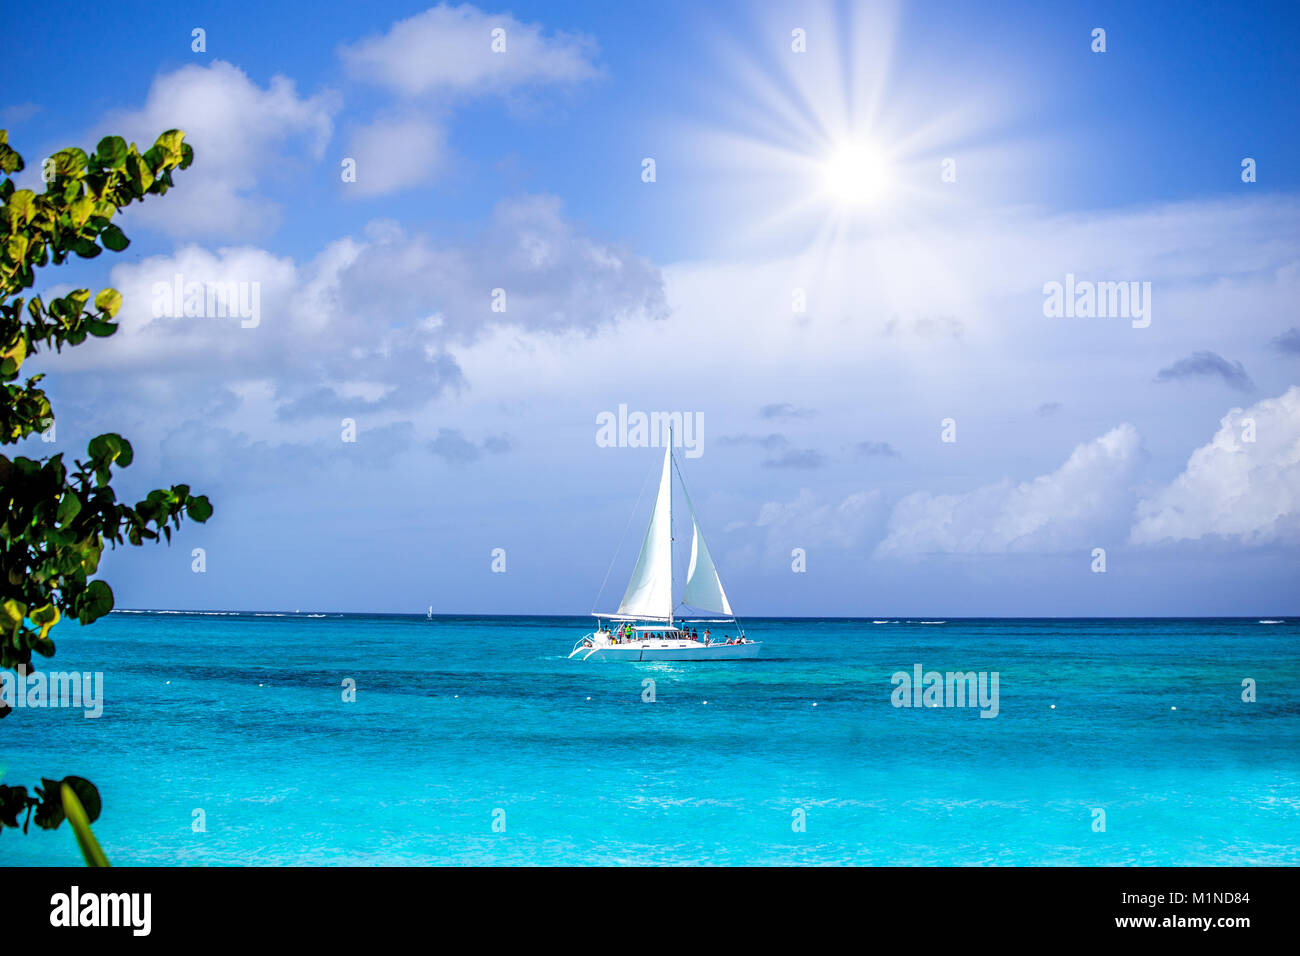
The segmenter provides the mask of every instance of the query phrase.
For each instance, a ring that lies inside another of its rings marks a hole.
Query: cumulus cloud
[[[1136,428],[1126,423],[1087,443],[1078,445],[1058,470],[1021,483],[1005,480],[962,494],[912,493],[896,504],[888,523],[888,534],[875,550],[877,556],[937,553],[982,554],[1017,552],[1045,553],[1088,547],[1106,539],[1117,516],[1127,511],[1126,489],[1136,461],[1140,442]]]
[[[1155,379],[1161,382],[1194,378],[1217,377],[1233,388],[1242,391],[1253,391],[1254,385],[1241,362],[1230,362],[1213,351],[1197,351],[1160,370]]]
[[[429,446],[434,455],[452,464],[464,464],[478,460],[485,454],[501,454],[511,449],[513,443],[508,436],[490,436],[478,444],[465,437],[460,429],[440,428],[437,436]]]
[[[795,406],[791,403],[775,403],[762,406],[759,411],[760,417],[767,419],[796,418],[806,418],[814,416],[817,412],[813,409]]]
[[[859,545],[879,523],[881,518],[881,494],[876,490],[853,492],[837,500],[828,500],[808,488],[804,488],[790,501],[769,501],[762,504],[753,522],[736,522],[725,529],[728,533],[747,532],[748,542],[729,552],[729,563],[752,566],[756,563],[771,565],[789,560],[792,548],[850,550]]]
[[[856,443],[853,447],[858,454],[867,457],[899,457],[899,453],[888,442],[870,441],[862,441]]]
[[[777,468],[814,469],[822,467],[826,457],[820,452],[814,449],[787,449],[774,457],[767,459],[762,462],[764,467]]]
[[[435,175],[442,161],[446,134],[439,124],[423,116],[410,115],[382,118],[352,131],[349,141],[348,156],[356,161],[356,179],[343,190],[344,196],[362,198],[393,192],[428,181]]]
[[[162,473],[202,475],[203,492],[211,493],[296,485],[313,476],[343,465],[366,473],[391,467],[398,457],[416,448],[414,425],[408,421],[397,421],[381,426],[358,428],[353,442],[342,442],[338,434],[312,441],[271,441],[253,438],[249,434],[195,419],[187,421],[160,442]]]
[[[586,237],[564,218],[558,202],[542,196],[502,204],[479,235],[449,246],[388,221],[373,221],[362,236],[331,241],[314,259],[302,263],[255,248],[185,246],[171,254],[115,264],[110,281],[125,296],[118,334],[59,358],[63,372],[129,371],[131,383],[150,376],[170,388],[172,399],[236,382],[266,382],[264,414],[281,422],[423,407],[443,393],[467,385],[453,351],[495,330],[514,329],[553,334],[588,334],[627,317],[660,318],[666,309],[658,268],[623,248]],[[256,321],[212,311],[210,291],[227,288],[260,311]],[[503,311],[492,310],[494,288],[503,290]],[[195,289],[199,315],[183,311]],[[167,402],[160,384],[150,400]]]
[[[470,5],[439,5],[391,25],[387,32],[343,46],[339,54],[350,76],[388,89],[396,97],[395,114],[354,129],[349,136],[350,154],[357,162],[357,179],[346,192],[352,198],[392,193],[431,181],[445,163],[447,137],[441,116],[459,103],[476,96],[498,96],[515,106],[535,103],[539,91],[556,87],[570,87],[601,75],[595,63],[596,45],[590,37],[556,32],[546,36],[540,25],[520,22],[509,14],[487,14]]]
[[[539,24],[522,23],[509,14],[486,14],[473,6],[440,4],[414,16],[394,23],[385,34],[370,37],[343,47],[340,53],[347,70],[355,77],[381,85],[407,98],[442,93],[478,94],[503,93],[528,84],[574,84],[594,78],[601,73],[593,61],[598,49],[590,37],[556,32],[547,37]],[[504,30],[505,52],[493,52],[493,30]]]
[[[1279,397],[1262,400],[1246,409],[1233,408],[1221,420],[1219,429],[1209,443],[1192,452],[1185,469],[1172,482],[1139,502],[1130,540],[1139,545],[1210,538],[1229,539],[1248,545],[1300,541],[1300,387],[1292,387]]]
[[[330,92],[302,98],[289,78],[277,75],[263,88],[231,63],[217,60],[207,66],[189,65],[155,78],[141,108],[108,113],[95,135],[120,134],[146,148],[164,129],[181,128],[196,152],[196,164],[176,176],[183,186],[168,194],[167,201],[132,207],[129,216],[176,236],[253,236],[269,232],[281,221],[282,207],[266,198],[261,187],[293,167],[294,160],[319,159],[331,136],[339,99]]]
[[[1277,350],[1293,354],[1300,354],[1300,329],[1293,327],[1273,338],[1270,343]]]
[[[762,462],[763,467],[774,468],[815,469],[821,467],[825,461],[825,455],[814,449],[799,449],[791,447],[791,443],[785,435],[777,433],[770,433],[765,435],[745,434],[721,437],[718,443],[728,446],[752,445],[761,448],[771,455]]]

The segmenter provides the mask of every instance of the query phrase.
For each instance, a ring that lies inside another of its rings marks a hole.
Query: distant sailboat
[[[433,620],[433,605],[429,605],[427,613],[427,620]]]
[[[672,452],[671,434],[665,451],[657,498],[632,577],[616,613],[594,613],[598,628],[577,641],[569,657],[641,661],[725,660],[757,657],[762,644],[746,638],[733,613]],[[687,574],[680,601],[675,601],[672,524],[674,473],[678,478],[692,525],[691,550]],[[709,617],[682,618],[674,615],[680,605]],[[709,625],[731,625],[730,633],[716,634]]]

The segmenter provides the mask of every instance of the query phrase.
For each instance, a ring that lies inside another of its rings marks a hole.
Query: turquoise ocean
[[[1158,620],[749,620],[746,634],[765,645],[759,660],[709,663],[631,663],[566,660],[574,641],[592,628],[590,618],[213,614],[119,611],[88,628],[57,627],[58,653],[43,669],[103,673],[104,713],[94,720],[74,709],[16,710],[0,723],[0,783],[34,785],[43,776],[82,775],[97,783],[105,806],[96,834],[116,865],[634,864],[1091,865],[1300,864],[1300,626],[1238,619]],[[927,670],[999,674],[999,716],[981,719],[979,708],[899,708],[891,704],[891,674]],[[8,865],[79,865],[76,841],[67,825],[54,832],[0,832],[0,861]],[[1244,680],[1254,681],[1256,701],[1243,701]],[[344,700],[347,680],[355,681],[355,701]]]

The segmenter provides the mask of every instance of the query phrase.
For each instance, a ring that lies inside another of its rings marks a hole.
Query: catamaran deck
[[[633,640],[616,644],[595,644],[589,648],[579,644],[571,655],[587,659],[634,661],[684,661],[749,659],[759,656],[762,643],[758,642],[705,644],[699,641],[683,640]]]

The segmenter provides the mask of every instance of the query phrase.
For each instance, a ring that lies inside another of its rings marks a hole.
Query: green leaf
[[[128,149],[126,141],[120,136],[111,135],[101,139],[96,148],[96,156],[102,165],[112,168],[120,168],[124,165]]]
[[[149,189],[154,180],[153,172],[145,161],[137,154],[133,153],[128,156],[125,166],[130,182],[134,186],[137,193],[142,194]]]
[[[62,784],[71,788],[83,807],[88,823],[95,823],[99,818],[102,811],[102,802],[99,792],[92,782],[80,776],[68,775],[63,778]]]
[[[26,614],[26,605],[13,599],[6,599],[0,605],[0,626],[11,632],[21,626]]]
[[[47,778],[42,778],[40,787],[36,788],[40,799],[33,815],[33,821],[42,829],[52,830],[59,828],[66,816],[60,795],[60,782]]]
[[[111,589],[107,583],[99,578],[90,582],[86,590],[81,597],[78,618],[81,624],[88,624],[110,612],[115,604]]]
[[[76,289],[66,295],[65,297],[71,305],[68,315],[76,317],[80,315],[90,297],[90,293],[88,289]]]
[[[185,134],[181,130],[171,129],[161,134],[155,142],[155,146],[163,155],[168,163],[174,165],[179,165],[183,160],[182,142]]]
[[[35,210],[35,192],[25,189],[21,189],[14,192],[7,204],[7,212],[10,218],[18,225],[24,225],[28,222]]]
[[[94,463],[100,466],[107,466],[115,462],[122,467],[127,467],[133,462],[133,453],[130,443],[120,435],[113,433],[106,433],[93,438],[88,445],[88,452],[91,456]]]
[[[73,224],[79,228],[84,225],[94,211],[95,201],[88,196],[80,196],[69,205],[68,212]]]
[[[186,512],[189,518],[200,523],[206,522],[213,512],[213,509],[207,496],[196,496],[189,499],[186,506]]]
[[[0,144],[0,171],[7,173],[12,173],[24,170],[24,162],[20,154],[11,148],[7,143]]]
[[[101,234],[101,240],[104,246],[112,251],[119,252],[127,248],[129,244],[129,240],[118,226],[114,224],[110,224],[104,228]]]
[[[19,827],[18,816],[27,806],[27,789],[22,786],[14,786],[0,785],[0,825],[15,828]]]
[[[38,632],[40,640],[46,640],[50,629],[57,624],[61,617],[61,613],[58,608],[52,604],[47,604],[41,607],[33,609],[30,613],[30,619],[38,628]]]
[[[17,232],[11,235],[6,242],[5,249],[5,253],[11,261],[17,263],[23,261],[30,244],[30,239],[25,233]]]
[[[99,311],[107,314],[109,318],[114,317],[122,305],[122,296],[118,291],[112,288],[105,288],[97,294],[94,301],[96,307]]]
[[[75,147],[69,147],[54,154],[55,166],[56,170],[60,175],[71,176],[78,179],[84,174],[89,159],[83,150]]]
[[[82,508],[81,500],[75,493],[67,492],[61,500],[57,512],[57,520],[59,525],[65,527],[78,516]]]

